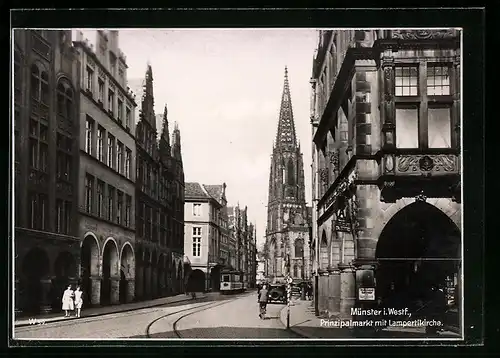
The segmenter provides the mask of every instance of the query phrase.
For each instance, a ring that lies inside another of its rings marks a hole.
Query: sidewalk
[[[330,339],[377,338],[426,338],[425,327],[410,327],[406,328],[396,327],[388,327],[379,332],[376,337],[372,336],[363,337],[359,335],[355,335],[352,329],[346,328],[328,327],[325,323],[329,321],[335,321],[337,317],[315,317],[313,302],[311,301],[292,300],[290,304],[290,329],[295,333],[305,338],[318,339]],[[439,334],[438,338],[459,338],[460,335],[451,331],[444,331]],[[287,307],[285,306],[280,312],[280,319],[285,328],[287,321]]]
[[[92,317],[110,314],[132,311],[140,309],[156,307],[179,302],[192,300],[191,295],[187,296],[186,294],[178,294],[180,295],[159,298],[153,300],[136,302],[109,306],[95,307],[82,310],[81,318]],[[60,313],[41,315],[34,317],[23,317],[15,320],[15,327],[20,327],[32,325],[35,322],[42,322],[45,324],[55,322],[71,320],[76,318],[73,312],[71,318],[64,317],[64,312]],[[212,293],[196,293],[196,300],[200,300],[208,297]]]

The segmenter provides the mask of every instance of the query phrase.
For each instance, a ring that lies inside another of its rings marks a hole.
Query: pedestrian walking
[[[268,301],[268,294],[267,285],[263,284],[262,288],[258,294],[259,312],[259,316],[261,319],[265,319],[266,309]]]
[[[74,292],[75,301],[76,317],[78,317],[78,319],[81,315],[81,310],[83,303],[83,290],[82,292],[79,285]]]
[[[65,291],[64,291],[62,299],[62,308],[65,312],[65,317],[70,317],[70,311],[74,311],[74,303],[73,299],[74,295],[74,290],[73,292],[72,288],[70,284]]]

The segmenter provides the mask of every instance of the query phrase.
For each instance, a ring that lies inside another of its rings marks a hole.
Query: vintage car
[[[287,304],[287,294],[286,285],[284,284],[278,284],[274,283],[276,284],[268,284],[269,288],[268,289],[268,302],[269,304],[274,303],[283,304]]]

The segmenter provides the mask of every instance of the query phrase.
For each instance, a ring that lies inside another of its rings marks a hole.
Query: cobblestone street
[[[284,326],[280,323],[279,315],[284,306],[279,304],[274,304],[268,305],[267,312],[267,319],[261,320],[258,316],[258,312],[257,295],[255,294],[245,295],[239,298],[199,312],[187,312],[182,317],[177,317],[176,329],[176,333],[172,332],[172,326],[175,320],[170,317],[164,320],[160,320],[151,326],[150,335],[151,338],[162,338],[173,337],[188,338],[263,338],[300,338],[292,332],[286,331]]]
[[[167,314],[199,307],[207,304],[207,302],[220,300],[226,298],[221,296],[217,293],[209,294],[207,298],[196,302],[186,301],[171,304],[159,307],[150,307],[133,311],[108,314],[102,316],[84,317],[67,321],[51,322],[44,324],[38,324],[30,326],[16,327],[14,335],[15,339],[102,339],[125,338],[145,338],[148,325],[154,320]]]

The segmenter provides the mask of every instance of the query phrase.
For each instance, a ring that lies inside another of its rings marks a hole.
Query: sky
[[[248,207],[249,220],[256,225],[258,246],[263,244],[266,226],[269,174],[273,141],[276,135],[284,76],[284,69],[287,65],[296,132],[301,145],[304,161],[307,203],[311,206],[311,148],[310,105],[312,61],[317,43],[317,32],[312,29],[174,29],[124,29],[119,31],[119,47],[125,54],[128,66],[127,75],[128,80],[143,79],[148,63],[152,66],[154,85],[155,113],[162,113],[166,103],[171,132],[174,121],[178,123],[181,134],[182,154],[186,182],[199,182],[205,184],[227,184],[226,194],[229,206],[238,205]],[[96,30],[84,29],[83,34],[95,48]],[[161,130],[161,123],[157,123],[157,128]]]

